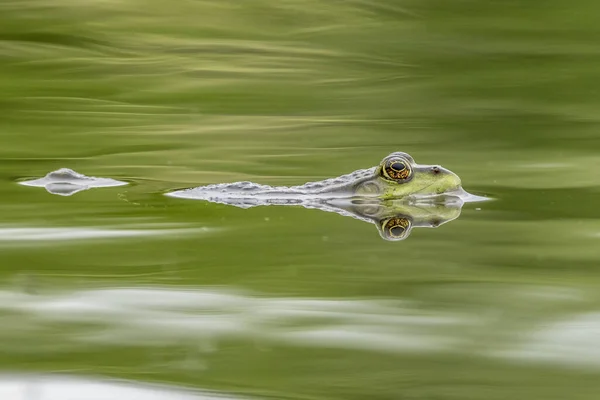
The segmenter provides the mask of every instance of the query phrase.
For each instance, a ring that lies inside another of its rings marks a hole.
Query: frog
[[[271,186],[247,181],[213,184],[192,188],[177,190],[166,193],[167,196],[186,199],[202,200],[245,208],[263,205],[283,205],[300,204],[318,199],[363,198],[376,198],[381,200],[400,199],[408,203],[412,201],[459,199],[464,202],[483,201],[483,197],[470,194],[463,189],[460,177],[453,172],[439,165],[427,165],[417,164],[411,155],[404,152],[393,152],[382,159],[378,166],[359,170],[337,177],[295,186]]]

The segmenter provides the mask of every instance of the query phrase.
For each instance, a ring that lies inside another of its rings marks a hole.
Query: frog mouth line
[[[414,194],[422,193],[422,192],[435,184],[435,182],[434,182],[432,183],[431,183],[418,190],[413,193]]]

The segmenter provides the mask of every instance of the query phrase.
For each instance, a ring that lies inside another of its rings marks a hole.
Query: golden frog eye
[[[382,163],[381,169],[380,173],[384,179],[392,180],[397,181],[405,181],[409,180],[412,176],[412,170],[411,165],[406,159],[393,157],[386,160]]]
[[[382,231],[385,237],[389,240],[397,240],[404,239],[408,234],[412,225],[410,220],[405,217],[393,217],[388,219],[381,222]]]

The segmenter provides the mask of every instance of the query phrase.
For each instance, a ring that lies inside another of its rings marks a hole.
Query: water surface
[[[0,229],[0,368],[9,375],[56,373],[83,379],[117,378],[143,383],[166,383],[242,397],[306,399],[597,399],[600,372],[599,221],[599,74],[597,4],[587,1],[534,3],[526,1],[374,1],[320,2],[311,0],[234,2],[216,1],[137,2],[129,0],[75,4],[59,1],[3,2],[0,6],[0,193],[2,200]],[[248,181],[271,185],[297,185],[371,167],[392,151],[405,151],[422,164],[439,164],[459,174],[467,191],[495,198],[492,202],[465,204],[458,218],[435,229],[415,229],[405,241],[383,241],[372,225],[334,213],[295,207],[242,208],[164,197],[168,191],[214,183]],[[129,183],[125,186],[98,188],[61,196],[16,182],[38,178],[60,168]]]

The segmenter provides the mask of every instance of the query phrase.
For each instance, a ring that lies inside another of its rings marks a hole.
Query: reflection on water
[[[308,209],[315,209],[338,214],[374,224],[382,238],[387,241],[398,241],[406,239],[410,235],[413,228],[436,228],[459,217],[465,201],[461,197],[450,195],[438,196],[434,198],[414,199],[389,199],[385,200],[371,197],[354,196],[349,198],[333,198],[307,195],[297,196],[285,196],[275,195],[270,198],[255,197],[248,193],[244,197],[236,196],[230,198],[222,197],[215,198],[209,197],[199,197],[204,200],[247,208],[260,205],[301,206]],[[471,201],[483,201],[488,199],[468,194],[464,192],[467,199]],[[177,193],[173,197],[180,197]]]
[[[37,187],[44,187],[49,193],[64,196],[70,196],[78,192],[92,188],[105,187],[110,187],[127,185],[128,183],[108,178],[89,177],[76,172],[70,169],[62,168],[61,169],[48,173],[45,177],[37,179],[19,182],[21,185]]]
[[[398,241],[406,239],[410,234],[413,228],[436,228],[459,217],[463,203],[460,199],[450,200],[442,204],[431,202],[418,202],[408,203],[401,200],[383,200],[371,199],[333,200],[321,200],[305,201],[301,204],[303,207],[336,213],[374,224],[377,228],[380,235],[386,241]]]
[[[392,200],[383,200],[371,198],[333,199],[306,198],[296,202],[288,200],[284,203],[278,203],[278,205],[299,206],[306,208],[336,213],[343,216],[352,218],[375,225],[382,239],[389,241],[400,241],[408,238],[414,228],[436,228],[459,217],[464,203],[459,197],[448,197],[437,201],[424,200],[408,202],[402,199]]]
[[[123,381],[83,378],[59,375],[0,375],[0,399],[5,400],[131,400],[137,399],[142,400],[230,400],[242,398],[221,393],[197,390],[190,390],[162,385],[153,385]]]
[[[191,352],[212,353],[219,342],[230,340],[249,340],[257,344],[368,351],[378,353],[417,353],[460,354],[467,350],[473,356],[500,359],[550,361],[600,367],[596,349],[600,347],[600,336],[596,335],[600,326],[598,314],[543,319],[524,325],[519,314],[513,314],[507,309],[506,315],[472,313],[441,308],[439,304],[400,300],[332,299],[275,297],[211,288],[179,289],[171,287],[144,287],[135,288],[82,290],[57,294],[31,294],[5,290],[0,292],[0,312],[9,316],[12,322],[3,328],[1,350],[9,353],[55,351],[67,351],[90,348],[141,346],[161,348],[177,343],[187,343]],[[513,287],[506,287],[499,295],[543,307],[572,303],[575,299],[554,288]],[[44,330],[51,326],[65,328],[42,340]],[[32,335],[33,343],[28,340],[27,335]],[[470,295],[478,296],[478,289]]]
[[[424,351],[450,348],[463,340],[459,336],[445,334],[448,328],[472,324],[471,318],[444,312],[423,313],[402,301],[389,301],[330,299],[274,298],[210,289],[183,290],[165,287],[94,290],[87,290],[55,295],[35,295],[13,292],[0,292],[0,310],[22,313],[23,320],[29,324],[33,333],[47,324],[101,323],[103,330],[81,331],[77,336],[65,331],[65,338],[72,338],[74,347],[87,344],[163,346],[183,339],[210,343],[229,338],[252,338],[256,340],[302,345],[385,351]]]
[[[524,337],[524,342],[513,349],[498,353],[498,356],[514,358],[520,361],[540,361],[546,363],[554,363],[566,365],[579,365],[596,368],[600,367],[600,313],[596,312],[584,313],[554,321],[538,328]]]
[[[204,232],[211,232],[213,228],[204,227],[198,228],[189,228],[184,225],[170,224],[163,224],[162,226],[155,224],[138,224],[130,226],[122,225],[118,227],[96,227],[92,226],[88,227],[66,227],[62,228],[38,227],[28,227],[0,226],[0,242],[9,242],[11,246],[23,244],[22,242],[33,242],[37,243],[47,241],[56,242],[63,241],[71,245],[75,241],[98,239],[116,238],[139,237],[162,236],[189,234],[200,234]]]
[[[397,200],[376,201],[372,200],[357,200],[349,202],[337,201],[325,202],[315,207],[304,205],[308,208],[316,208],[326,211],[331,211],[350,216],[376,225],[381,236],[384,240],[393,241],[404,240],[409,236],[413,228],[436,228],[459,217],[463,203],[458,199],[450,200],[444,203],[422,202],[408,203]]]

